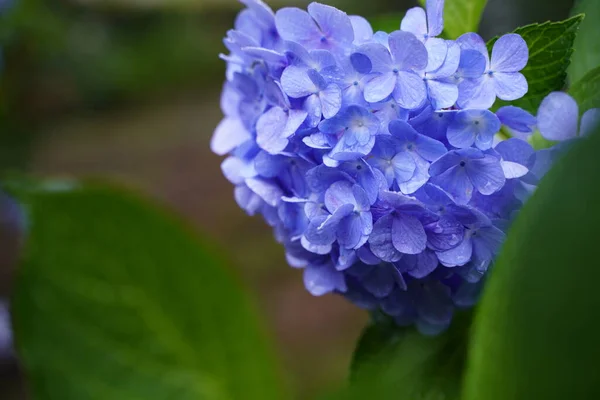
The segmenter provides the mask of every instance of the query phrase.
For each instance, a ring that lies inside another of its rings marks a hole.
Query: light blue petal
[[[294,66],[288,66],[283,72],[281,79],[281,84],[284,91],[287,95],[293,98],[301,98],[318,92],[318,88],[310,78],[305,69]]]
[[[527,137],[533,132],[533,128],[537,123],[536,118],[528,112],[519,107],[511,106],[505,106],[500,108],[495,112],[502,124],[519,133],[521,139],[525,139]]]
[[[416,168],[416,164],[412,156],[411,156],[405,152],[400,152],[394,156],[391,160],[391,167],[394,174],[394,177],[398,183],[402,183],[407,181],[411,179],[414,175]]]
[[[474,187],[469,178],[464,167],[459,165],[452,167],[441,174],[432,179],[432,183],[436,184],[442,188],[452,196],[458,204],[467,204],[472,196]]]
[[[414,216],[407,214],[400,214],[393,219],[392,226],[392,242],[396,250],[404,254],[418,254],[425,250],[427,241],[427,236],[421,222]]]
[[[277,11],[275,15],[275,21],[278,33],[283,39],[299,43],[308,43],[315,39],[320,38],[320,33],[316,24],[312,17],[307,12],[295,7],[286,7]]]
[[[506,181],[503,170],[498,159],[487,154],[483,159],[475,159],[467,161],[466,171],[474,187],[483,195],[490,195],[500,190],[504,185]]]
[[[366,70],[368,65],[363,57],[353,55],[351,59],[354,66],[360,73],[367,73],[371,72],[376,73],[384,73],[389,72],[393,69],[392,64],[392,58],[388,49],[384,46],[378,43],[369,43],[358,48],[355,54],[360,54],[367,57],[370,62],[370,69]]]
[[[397,80],[397,76],[392,72],[388,72],[383,74],[376,76],[365,84],[364,97],[367,102],[373,103],[381,101],[386,99],[393,92],[396,85]]]
[[[432,79],[447,78],[452,76],[457,73],[461,60],[461,50],[459,45],[455,42],[446,41],[447,48],[447,52],[444,60],[442,65],[438,69],[431,71],[428,68],[427,76]]]
[[[419,39],[424,40],[428,33],[426,16],[425,12],[422,8],[418,7],[414,7],[408,10],[407,10],[405,15],[401,22],[400,29],[403,31],[410,32],[417,36]]]
[[[357,203],[353,193],[353,184],[347,181],[339,181],[334,183],[326,190],[325,195],[325,204],[329,212],[333,214],[337,209],[343,205],[348,204],[352,204],[354,208],[357,208]]]
[[[218,125],[212,137],[210,145],[212,151],[218,155],[224,155],[230,152],[240,145],[249,140],[251,136],[240,120],[235,118],[225,118]]]
[[[307,97],[303,104],[303,110],[307,112],[307,119],[306,119],[308,126],[312,128],[317,126],[321,120],[322,114],[322,106],[320,98],[316,93],[312,95]]]
[[[459,95],[459,91],[457,85],[451,82],[429,79],[427,82],[428,95],[432,102],[435,109],[451,108],[456,102]]]
[[[278,206],[281,201],[281,197],[284,195],[280,187],[274,183],[258,178],[251,178],[246,180],[246,185],[256,194],[269,205],[273,207]]]
[[[443,29],[443,22],[444,0],[426,0],[427,19],[429,36],[437,36],[442,33]]]
[[[314,2],[309,4],[307,8],[310,15],[315,20],[322,35],[338,44],[351,43],[354,41],[354,31],[350,19],[346,13],[334,7]]]
[[[525,141],[517,138],[510,138],[500,142],[494,149],[502,156],[503,160],[514,162],[526,166],[531,166],[535,161],[535,152],[532,146]]]
[[[359,246],[360,242],[363,237],[362,232],[362,220],[358,214],[353,213],[341,220],[338,226],[337,235],[339,245],[347,249],[353,249]]]
[[[474,50],[478,52],[483,55],[486,61],[485,71],[489,68],[489,55],[485,41],[478,34],[470,32],[472,33],[465,33],[455,40],[461,47],[461,49],[466,50]]]
[[[487,57],[478,50],[470,49],[461,49],[459,66],[458,67],[457,73],[459,77],[469,79],[475,79],[481,77],[484,73],[486,69]]]
[[[438,38],[430,38],[425,42],[425,46],[428,53],[428,61],[426,66],[425,71],[430,72],[436,71],[440,68],[446,59],[448,51],[448,45],[445,40]],[[456,59],[456,67],[458,67],[458,59]],[[455,69],[449,75],[455,72],[456,68]],[[458,51],[460,52],[458,45],[457,47]]]
[[[373,36],[373,30],[369,22],[364,18],[360,16],[350,16],[350,20],[354,31],[354,42],[357,46],[367,42],[371,40]]]
[[[580,128],[580,136],[585,136],[592,133],[596,127],[600,124],[600,108],[594,108],[586,111],[583,115],[581,119]]]
[[[394,262],[398,261],[402,258],[402,254],[395,248],[392,242],[392,226],[394,217],[390,214],[380,218],[373,226],[373,231],[370,236],[369,239],[370,248],[374,255],[387,262]]]
[[[452,249],[445,251],[436,253],[439,260],[441,264],[447,267],[455,267],[464,265],[468,263],[471,259],[473,251],[473,247],[470,239],[465,239],[456,247]]]
[[[543,137],[549,140],[560,141],[571,139],[576,137],[578,132],[578,121],[579,109],[575,100],[567,94],[562,92],[551,92],[542,102],[538,111],[538,128]]]
[[[439,220],[434,223],[427,226],[426,228],[429,247],[436,251],[444,251],[449,250],[459,245],[462,241],[464,237],[464,226],[454,218],[448,215],[442,215]]]
[[[418,108],[423,104],[427,97],[427,92],[425,83],[420,76],[413,72],[403,71],[399,71],[398,74],[397,84],[393,91],[393,96],[400,106],[407,109],[414,109]]]
[[[462,109],[489,109],[494,103],[496,99],[496,89],[494,80],[486,74],[476,79],[464,79],[459,85],[459,96],[457,103]]]
[[[390,34],[388,40],[394,66],[402,70],[409,70],[413,69],[418,70],[422,70],[426,68],[428,60],[428,55],[427,50],[421,41],[419,41],[415,35],[409,32],[401,31],[395,31]]]
[[[520,35],[512,33],[504,35],[497,40],[493,47],[490,66],[492,71],[497,72],[517,72],[523,69],[527,63],[529,55],[527,43],[525,41]]]
[[[322,106],[322,111],[323,117],[327,118],[331,118],[335,116],[341,108],[342,100],[342,94],[340,88],[335,84],[330,84],[322,91],[319,94]]]
[[[521,73],[517,72],[503,73],[505,72],[494,72],[492,81],[494,82],[494,86],[497,97],[503,100],[510,101],[518,99],[524,96],[528,90],[528,84],[526,79]]]
[[[304,269],[304,282],[305,286],[310,293],[315,296],[321,296],[336,291],[345,292],[347,289],[343,273],[335,270],[336,269],[329,265],[321,265],[317,266],[309,266]]]
[[[285,132],[288,119],[287,113],[282,109],[278,107],[273,107],[259,118],[256,125],[257,136],[256,140],[259,147],[272,154],[278,154],[284,150],[288,143],[287,137],[282,136]]]

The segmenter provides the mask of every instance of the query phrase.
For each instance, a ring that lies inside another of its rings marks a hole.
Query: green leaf
[[[600,108],[600,66],[590,71],[570,88],[569,92],[575,99],[578,103],[581,114],[591,108]]]
[[[105,187],[92,185],[67,191],[39,191],[25,195],[30,227],[26,255],[17,278],[13,309],[17,348],[30,381],[33,398],[70,400],[233,399],[283,399],[279,376],[275,373],[268,347],[248,298],[209,247],[178,221],[132,195]]]
[[[592,69],[600,65],[600,40],[598,40],[598,26],[600,15],[600,1],[596,0],[579,0],[576,4],[573,10],[574,14],[585,14],[588,18],[581,24],[580,29],[574,44],[574,51],[568,71],[568,75],[571,83],[579,81]]]
[[[392,32],[396,30],[400,29],[400,24],[405,14],[389,13],[376,16],[370,19],[371,25],[374,31]]]
[[[459,398],[464,362],[466,357],[467,339],[471,318],[470,313],[464,312],[457,314],[449,330],[435,337],[424,336],[413,328],[400,328],[389,322],[372,324],[364,330],[355,352],[352,368],[352,384],[340,398],[345,399],[357,399],[372,398],[380,400],[411,400],[442,399],[451,400]]]
[[[600,298],[598,287],[600,283],[600,271],[598,257],[598,228],[600,224],[600,209],[597,205],[600,194],[600,186],[596,183],[600,172],[600,129],[595,134],[578,142],[555,166],[543,180],[535,193],[519,214],[489,281],[475,319],[465,384],[464,400],[599,399],[600,395],[598,380],[600,373],[600,346],[598,346]]]
[[[527,66],[521,71],[526,78],[529,86],[528,92],[523,98],[510,102],[496,101],[495,108],[508,104],[521,107],[535,115],[541,102],[546,95],[553,91],[561,90],[566,86],[567,69],[573,49],[573,44],[580,24],[584,17],[583,15],[578,15],[560,22],[548,22],[540,24],[533,24],[518,28],[513,32],[521,35],[527,43],[529,50],[529,60]],[[497,38],[488,41],[488,49],[491,50]]]
[[[488,0],[446,0],[444,10],[444,28],[445,36],[449,39],[455,39],[467,32],[477,32],[483,11]],[[421,5],[425,7],[426,0],[420,0]]]

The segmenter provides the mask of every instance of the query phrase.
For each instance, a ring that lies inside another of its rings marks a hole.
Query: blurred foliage
[[[579,81],[574,83],[569,92],[575,99],[578,102],[580,114],[582,114],[591,108],[600,108],[600,66],[597,66],[582,77]]]
[[[18,272],[12,310],[18,350],[29,377],[34,398],[74,400],[89,399],[283,399],[282,380],[276,369],[252,303],[212,248],[162,210],[126,192],[96,185],[46,185],[45,189],[16,193],[24,202],[33,225],[26,247],[23,264]]]
[[[391,320],[378,321],[365,329],[357,345],[352,366],[352,383],[339,399],[363,399],[369,397],[383,400],[404,399],[416,400],[435,399],[458,400],[467,350],[468,332],[471,322],[471,312],[460,312],[456,316],[449,330],[435,337],[425,336],[412,327],[408,328],[400,328]]]
[[[572,84],[579,81],[591,70],[600,65],[600,42],[597,37],[598,29],[598,22],[600,18],[600,1],[596,0],[578,0],[573,10],[573,15],[582,13],[586,15],[586,18],[580,26],[580,31],[574,45],[575,51],[571,59],[571,64],[569,67],[569,78]]]
[[[444,13],[445,24],[444,27],[444,33],[448,39],[455,39],[464,33],[469,32],[478,32],[483,12],[488,0],[445,0]],[[419,0],[419,2],[424,8],[427,0]]]
[[[600,186],[596,184],[600,169],[600,128],[592,136],[578,142],[548,174],[520,213],[512,229],[488,284],[476,316],[466,379],[464,400],[547,399],[600,399],[598,380],[600,373],[600,348],[597,344],[599,325],[597,314],[600,304],[597,287],[600,276],[597,254],[597,228],[600,224],[600,212],[596,206],[600,193]]]

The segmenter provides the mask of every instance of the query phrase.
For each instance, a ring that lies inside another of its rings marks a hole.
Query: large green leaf
[[[445,36],[450,39],[456,39],[461,35],[468,32],[477,32],[483,11],[488,0],[446,0],[444,8],[444,28]],[[420,0],[421,5],[425,6],[426,0]]]
[[[569,92],[577,101],[579,105],[581,114],[591,108],[600,108],[600,66],[591,70],[570,88]]]
[[[470,313],[462,312],[457,314],[449,330],[435,337],[424,336],[413,328],[400,328],[389,322],[374,323],[364,330],[355,352],[352,368],[352,383],[340,399],[363,399],[368,397],[380,400],[434,400],[439,399],[454,400],[459,398],[467,346],[467,339],[471,319]]]
[[[572,57],[572,61],[569,67],[568,72],[571,83],[579,81],[592,69],[600,65],[600,40],[598,40],[598,24],[600,21],[600,1],[596,0],[579,0],[574,7],[574,13],[577,14],[583,13],[587,16],[586,20],[581,24],[580,30],[575,41],[574,46],[575,51]]]
[[[518,28],[514,32],[521,35],[527,43],[529,50],[529,60],[527,66],[521,71],[527,79],[529,88],[527,94],[522,98],[509,103],[501,101],[496,101],[496,107],[503,105],[510,104],[521,107],[535,114],[543,98],[552,91],[562,90],[566,86],[567,69],[573,49],[573,43],[576,37],[578,28],[583,19],[583,15],[578,15],[560,22],[548,22],[540,24],[533,24]],[[497,38],[493,38],[488,44],[490,52]]]
[[[129,194],[100,186],[91,186],[70,191],[40,191],[26,197],[30,229],[26,255],[18,275],[13,308],[17,347],[30,382],[33,398],[70,400],[235,399],[282,399],[281,385],[253,309],[246,295],[207,246],[179,222],[152,206]]]
[[[600,187],[597,183],[600,172],[600,131],[577,143],[549,173],[519,215],[489,281],[476,316],[465,385],[465,400],[600,399],[600,347],[597,342],[600,331],[600,260],[598,256],[598,228],[600,224],[600,209],[597,205],[600,198]]]

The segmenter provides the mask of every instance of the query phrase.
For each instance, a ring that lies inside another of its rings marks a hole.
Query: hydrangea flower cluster
[[[578,112],[561,119],[566,94],[557,93],[545,101],[540,122],[525,110],[511,106],[489,111],[497,98],[512,101],[525,95],[529,86],[521,71],[528,62],[528,46],[518,34],[507,34],[497,39],[490,56],[482,37],[470,32],[453,41],[441,39],[444,0],[427,0],[427,9],[410,9],[396,32],[374,32],[367,20],[319,3],[309,4],[307,11],[290,7],[274,12],[260,0],[241,0],[246,6],[225,38],[227,73],[221,104],[225,117],[216,130],[210,146],[215,153],[228,156],[221,166],[225,176],[235,185],[235,201],[250,215],[261,214],[274,229],[276,238],[284,245],[290,266],[304,269],[304,283],[311,294],[339,293],[363,308],[384,312],[402,325],[415,324],[423,333],[434,334],[448,327],[455,309],[472,305],[505,237],[507,227],[550,165],[554,150],[535,152],[526,139],[537,126],[553,140],[565,139],[578,135]],[[503,127],[515,137],[499,142],[497,135]]]

